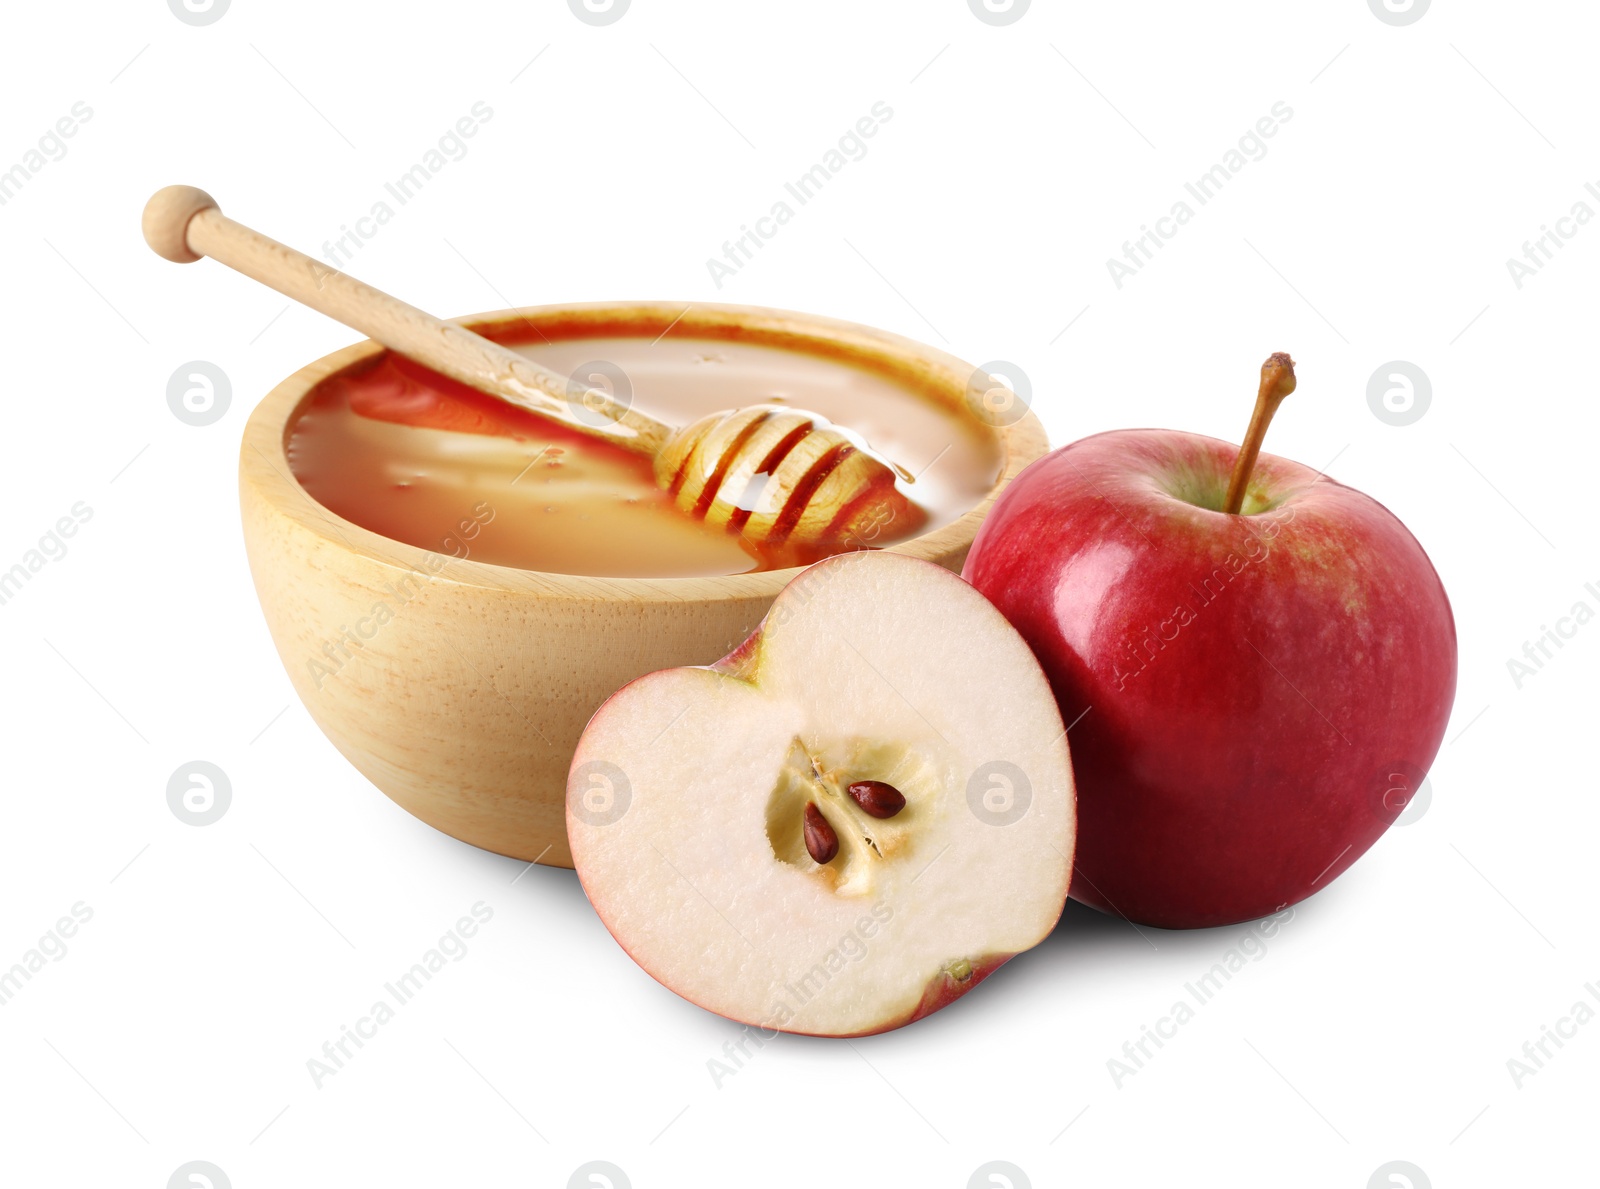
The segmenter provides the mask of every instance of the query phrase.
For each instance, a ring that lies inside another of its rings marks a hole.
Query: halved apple
[[[568,829],[575,866],[591,903],[621,946],[660,983],[711,1012],[766,1029],[839,1037],[877,1033],[917,1020],[965,993],[1010,957],[1042,941],[1063,911],[1076,833],[1074,790],[1063,723],[1041,668],[1019,635],[980,593],[937,565],[886,552],[839,555],[809,568],[784,590],[752,637],[717,665],[652,673],[621,689],[594,715],[578,746],[568,781]]]

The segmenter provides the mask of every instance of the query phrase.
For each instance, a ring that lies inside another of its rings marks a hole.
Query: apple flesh
[[[865,1035],[908,1024],[966,993],[1009,957],[1035,945],[1051,931],[1065,903],[1074,843],[1074,792],[1064,728],[1043,672],[1020,636],[978,592],[939,566],[888,552],[840,555],[809,568],[783,591],[749,641],[711,668],[684,668],[649,674],[618,691],[593,717],[574,756],[568,791],[568,827],[575,867],[591,902],[615,939],[654,978],[684,998],[731,1019],[770,1030],[834,1036]]]
[[[1007,488],[976,537],[963,573],[1022,632],[1046,670],[1071,733],[1081,826],[1071,895],[1094,908],[1160,927],[1225,925],[1270,913],[1324,888],[1368,849],[1404,807],[1403,781],[1418,781],[1438,750],[1454,697],[1457,643],[1449,600],[1424,550],[1395,516],[1373,499],[1294,462],[1262,454],[1253,469],[1239,516],[1221,512],[1237,447],[1215,439],[1171,431],[1129,430],[1085,438],[1033,464]]]

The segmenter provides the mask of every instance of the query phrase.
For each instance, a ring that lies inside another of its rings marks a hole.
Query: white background
[[[79,900],[94,917],[0,1012],[0,1182],[161,1187],[185,1161],[213,1161],[235,1186],[413,1184],[562,1186],[584,1161],[613,1161],[634,1185],[965,1184],[984,1161],[1011,1161],[1032,1183],[1364,1186],[1385,1161],[1412,1161],[1435,1186],[1593,1183],[1600,1023],[1586,1025],[1519,1089],[1506,1064],[1600,982],[1594,908],[1596,625],[1517,688],[1506,662],[1600,582],[1593,526],[1595,268],[1600,228],[1591,222],[1519,289],[1505,263],[1596,185],[1591,4],[1441,1],[1411,26],[1385,24],[1363,3],[1048,3],[994,28],[957,0],[772,4],[639,0],[611,27],[582,24],[560,0],[443,5],[240,0],[215,24],[191,28],[158,1],[8,5],[0,93],[0,169],[11,167],[80,99],[94,115],[0,210],[6,386],[0,570],[82,500],[93,517],[0,613],[5,665],[0,966],[16,961]],[[1291,350],[1302,377],[1267,445],[1391,506],[1429,550],[1453,598],[1462,654],[1457,702],[1426,810],[1315,899],[1146,1068],[1117,1087],[1106,1065],[1246,931],[1144,931],[1071,905],[1055,935],[955,1006],[898,1033],[847,1043],[782,1037],[717,1088],[706,1066],[739,1029],[674,997],[632,964],[592,914],[573,875],[479,853],[412,820],[351,770],[296,702],[258,613],[236,523],[235,452],[248,409],[276,381],[353,334],[207,262],[183,269],[154,258],[137,235],[144,198],[172,181],[206,186],[232,215],[315,254],[481,99],[495,114],[469,147],[362,249],[356,274],[445,315],[538,302],[643,297],[767,304],[854,319],[1025,370],[1054,443],[1125,425],[1173,426],[1238,439],[1264,355]],[[320,1090],[305,1065],[478,900],[495,912],[470,949]],[[705,263],[881,99],[894,119],[748,266],[717,288]],[[1105,265],[1281,99],[1293,119],[1140,273],[1116,286]],[[167,809],[167,776],[197,757],[222,766],[234,790],[226,817],[196,829]],[[167,377],[195,358],[227,372],[234,403],[214,426],[183,425],[166,407]],[[1395,428],[1368,408],[1367,379],[1388,360],[1412,361],[1432,380],[1427,415]]]

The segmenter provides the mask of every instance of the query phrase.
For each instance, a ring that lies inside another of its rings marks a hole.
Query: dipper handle
[[[656,456],[672,435],[672,429],[620,402],[599,388],[582,388],[524,356],[456,324],[442,320],[226,217],[208,193],[190,186],[168,186],[151,197],[143,212],[142,227],[147,244],[161,257],[184,264],[207,256],[280,292],[453,379],[526,410],[642,454]],[[578,418],[578,409],[605,419]]]

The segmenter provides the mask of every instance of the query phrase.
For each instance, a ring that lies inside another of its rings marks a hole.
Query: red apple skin
[[[965,995],[1012,958],[1014,954],[989,956],[972,963],[972,972],[964,982],[944,973],[936,976],[926,987],[922,1000],[909,1016],[886,1025],[877,1032],[887,1031],[919,1020],[939,1010]]]
[[[1386,794],[1396,771],[1425,772],[1439,748],[1453,701],[1457,668],[1456,629],[1446,592],[1422,547],[1393,514],[1369,497],[1286,459],[1260,455],[1241,516],[1220,512],[1237,446],[1171,430],[1125,430],[1088,437],[1034,463],[1007,488],[978,533],[963,573],[1026,637],[1049,677],[1066,723],[1077,784],[1079,832],[1070,896],[1103,911],[1162,928],[1227,925],[1271,913],[1323,889],[1371,846],[1404,807]]]
[[[1016,955],[1011,953],[985,956],[972,963],[972,973],[966,981],[959,981],[944,972],[935,975],[926,986],[919,1002],[902,1016],[888,1018],[873,1028],[848,1033],[813,1033],[779,1027],[769,1019],[747,1019],[740,1016],[723,1016],[733,1022],[752,1027],[771,1035],[783,1033],[827,1039],[856,1039],[883,1034],[912,1024],[942,1009],[968,993]],[[601,919],[613,938],[635,963],[660,985],[689,1002],[697,1002],[684,996],[681,990],[661,981],[642,964],[602,915]],[[696,1003],[697,1007],[720,1014],[704,1004]]]

